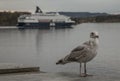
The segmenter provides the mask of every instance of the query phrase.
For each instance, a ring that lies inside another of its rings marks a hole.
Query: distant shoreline
[[[0,29],[18,29],[16,26],[14,27],[2,26],[0,26]]]
[[[72,20],[76,22],[76,24],[87,23],[120,23],[120,14],[116,15],[112,15],[103,13],[89,13],[85,12],[87,13],[77,12],[61,12],[62,15],[70,16]],[[4,28],[4,26],[12,26],[16,26],[18,17],[21,15],[26,14],[32,14],[29,12],[13,12],[15,13],[9,12],[0,12],[0,26],[3,26],[2,28],[0,27],[0,29]],[[14,29],[12,28],[18,28],[16,27],[5,27],[5,29],[10,28]]]

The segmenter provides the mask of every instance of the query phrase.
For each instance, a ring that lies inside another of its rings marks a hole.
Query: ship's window
[[[21,19],[26,19],[22,17],[23,18],[18,18]]]
[[[21,20],[26,18],[22,16],[18,18],[21,19]]]

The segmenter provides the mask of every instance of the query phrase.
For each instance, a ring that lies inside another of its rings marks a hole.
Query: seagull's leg
[[[86,63],[84,63],[84,73],[86,77],[87,75]]]
[[[87,72],[86,63],[84,63],[84,77],[89,76],[94,76],[92,75],[88,75]]]
[[[80,76],[82,77],[86,77],[87,76],[86,72],[87,73],[86,67],[86,63],[84,63],[84,68],[83,69],[84,73],[82,73],[82,63],[80,63]]]
[[[82,73],[81,66],[82,68],[82,63],[80,63],[80,77]]]
[[[87,73],[86,67],[86,63],[84,63],[84,73],[81,74],[81,77],[86,77],[87,76],[86,72]]]

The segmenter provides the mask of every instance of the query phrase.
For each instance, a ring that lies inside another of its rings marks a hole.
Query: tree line
[[[28,12],[0,12],[0,26],[15,26],[17,24],[17,20],[20,15],[27,14],[32,14]]]
[[[120,22],[120,15],[105,15],[107,16],[103,16],[89,17],[83,18],[75,17],[70,19],[74,20],[77,24],[82,23],[89,23],[87,22],[96,23],[106,23],[104,22],[109,23]]]

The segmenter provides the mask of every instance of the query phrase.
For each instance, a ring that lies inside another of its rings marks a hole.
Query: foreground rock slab
[[[9,63],[0,63],[0,74],[13,73],[26,72],[38,72],[40,68],[36,66],[30,66],[21,64]]]

